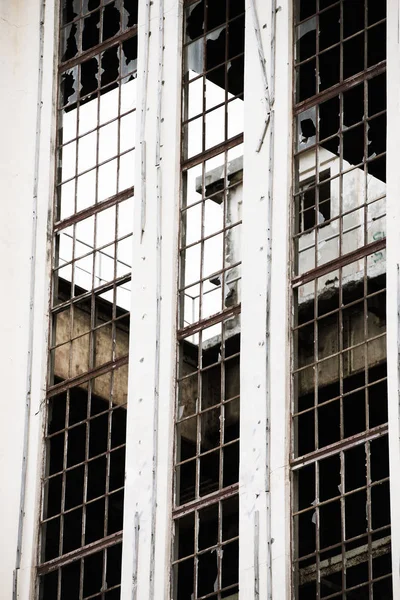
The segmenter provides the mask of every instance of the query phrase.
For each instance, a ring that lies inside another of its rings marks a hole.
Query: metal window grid
[[[176,600],[191,596],[197,600],[206,599],[238,598],[238,507],[240,308],[241,271],[240,244],[243,167],[243,128],[242,121],[244,38],[244,3],[224,0],[214,3],[202,0],[198,2],[186,1],[184,8],[184,26],[182,112],[182,195],[180,213],[177,394],[175,418],[175,466],[173,516],[175,537],[172,560],[173,596]]]
[[[46,457],[43,478],[40,546],[38,559],[39,595],[41,599],[72,597],[82,600],[91,598],[118,599],[120,591],[125,456],[132,229],[135,147],[137,35],[137,2],[133,0],[62,0],[60,10],[60,43],[55,192],[53,230],[51,321],[45,431]]]
[[[386,133],[386,3],[316,0],[309,2],[298,0],[295,13],[294,191],[292,216],[292,278],[293,300],[292,342],[292,425],[291,462],[292,480],[293,598],[310,598],[391,597],[390,524],[387,435],[385,225]],[[317,214],[323,186],[330,182],[330,219],[315,218],[312,227],[304,228],[303,185],[311,179]]]

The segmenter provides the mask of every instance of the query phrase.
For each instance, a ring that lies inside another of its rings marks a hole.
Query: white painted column
[[[248,599],[269,598],[270,580],[268,537],[269,484],[267,443],[269,423],[268,413],[270,404],[268,396],[267,362],[268,342],[267,331],[268,255],[270,228],[269,173],[270,155],[270,136],[268,130],[261,146],[268,110],[264,74],[271,87],[271,44],[272,12],[271,1],[247,0],[246,13],[244,129],[245,134],[244,151],[243,209],[242,238],[242,305],[241,328],[241,366],[240,370],[241,390],[240,447],[239,577],[240,594]]]
[[[123,552],[122,599],[155,600],[168,597],[170,567],[173,424],[175,377],[177,257],[180,153],[181,2],[177,0],[160,0],[150,5],[143,1],[139,7],[138,119],[137,137],[140,141],[137,156],[135,196],[135,225],[133,247],[133,271],[131,317],[130,366],[128,400],[128,415]],[[140,114],[140,106],[144,111],[144,122]],[[148,47],[148,66],[145,61]],[[147,82],[143,72],[147,69]]]
[[[52,177],[53,163],[52,147],[54,64],[54,2],[45,4],[40,0],[26,0],[13,2],[0,2],[0,70],[3,92],[0,96],[0,112],[2,120],[2,143],[0,147],[0,184],[2,193],[1,212],[2,233],[0,237],[2,266],[1,323],[1,349],[2,379],[0,439],[0,469],[2,480],[0,536],[3,541],[0,565],[1,599],[33,597],[37,547],[37,531],[40,485],[42,441],[42,411],[45,384],[49,277],[48,232],[49,214],[53,193]]]
[[[291,599],[290,584],[290,568],[291,564],[290,541],[290,487],[288,462],[290,449],[290,345],[289,289],[290,275],[289,263],[290,257],[290,210],[292,182],[292,100],[293,96],[292,83],[292,2],[278,2],[276,18],[276,42],[274,128],[274,170],[273,193],[271,301],[270,324],[270,358],[269,363],[271,419],[270,468],[271,478],[272,550],[272,597],[276,600],[287,600]]]
[[[244,161],[242,322],[241,373],[240,536],[240,593],[247,599],[290,599],[289,576],[289,487],[288,480],[289,418],[288,278],[289,202],[291,167],[291,41],[290,37],[291,15],[286,2],[276,8],[274,2],[254,1],[255,19],[252,1],[248,0],[246,7],[245,128]],[[260,149],[266,115],[265,86],[260,55],[265,57],[265,68],[271,99],[275,97],[268,129]],[[257,20],[261,45],[257,39]]]
[[[387,333],[388,399],[390,484],[391,503],[393,598],[400,598],[400,530],[398,526],[400,522],[400,408],[399,400],[400,362],[400,195],[399,143],[400,125],[400,12],[398,0],[387,0],[387,115],[388,128],[387,143]]]
[[[178,240],[180,193],[180,143],[182,52],[182,5],[180,0],[165,0],[164,13],[164,60],[161,115],[161,162],[162,242],[161,265],[161,299],[160,356],[159,387],[158,452],[157,507],[156,521],[157,525],[155,543],[155,580],[153,600],[169,598],[171,551],[171,527],[174,425],[175,403],[176,333],[178,263]]]

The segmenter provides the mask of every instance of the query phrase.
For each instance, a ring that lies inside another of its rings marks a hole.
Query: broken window
[[[386,342],[385,198],[386,186],[386,4],[370,1],[298,0],[295,15],[295,168],[292,239],[293,249],[292,279],[293,297],[292,426],[291,467],[292,471],[293,593],[298,600],[313,598],[392,598],[387,407]]]
[[[61,5],[60,30],[59,92],[58,98],[56,183],[53,232],[51,322],[45,432],[46,454],[43,478],[40,547],[38,573],[40,577],[39,596],[41,600],[101,598],[116,599],[120,597],[123,504],[124,489],[131,265],[136,105],[136,40],[137,2],[133,0],[62,0]]]
[[[209,598],[215,600],[225,598],[236,600],[238,596],[238,485],[239,463],[239,395],[241,256],[240,248],[243,169],[243,87],[244,43],[244,2],[225,0],[210,3],[202,0],[184,3],[184,58],[182,142],[182,198],[181,202],[179,312],[178,321],[178,388],[175,418],[175,463],[174,506],[175,542],[173,552],[173,596],[175,600]]]
[[[302,232],[313,228],[324,223],[330,219],[330,171],[320,172],[320,183],[317,187],[314,177],[301,182],[300,190],[301,192],[300,198],[299,215],[300,222],[299,227]]]

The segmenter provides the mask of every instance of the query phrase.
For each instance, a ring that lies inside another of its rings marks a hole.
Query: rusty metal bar
[[[239,315],[241,311],[241,306],[240,304],[230,308],[222,311],[210,317],[188,326],[178,331],[178,340],[182,340],[197,333],[202,330],[222,322],[235,316]]]
[[[100,551],[118,544],[122,542],[122,531],[120,531],[89,544],[76,550],[72,551],[57,558],[50,560],[43,564],[37,565],[37,572],[39,576],[41,576],[66,566],[77,560],[84,558]]]
[[[244,139],[243,133],[231,138],[227,141],[217,145],[212,148],[208,150],[183,161],[181,166],[183,171],[187,170],[210,159],[215,157],[223,152],[231,149],[243,143]]]
[[[131,281],[131,274],[128,274],[115,279],[111,281],[101,285],[87,292],[74,297],[56,305],[50,310],[54,314],[61,311],[67,307],[81,302],[92,297],[93,295],[96,296],[111,290]]]
[[[205,496],[198,500],[187,503],[173,509],[173,518],[181,517],[187,514],[205,506],[209,506],[214,504],[219,501],[221,501],[236,496],[239,490],[239,484],[235,483],[222,489],[218,491]]]
[[[137,24],[130,29],[122,34],[118,34],[88,50],[83,52],[69,60],[64,62],[59,65],[58,69],[59,75],[83,62],[92,58],[104,51],[115,45],[117,45],[137,35]]]
[[[54,233],[55,233],[78,222],[115,205],[134,196],[134,187],[131,187],[107,199],[75,213],[69,217],[59,221],[54,224]]]
[[[79,386],[87,382],[91,379],[98,377],[102,375],[116,370],[124,365],[128,364],[129,356],[127,355],[112,361],[108,362],[99,367],[91,369],[83,374],[61,382],[49,387],[47,393],[47,398],[50,398],[73,387]]]
[[[371,553],[368,544],[363,545],[348,551],[345,554],[347,562],[347,569],[368,561],[370,553],[374,559],[390,552],[391,543],[390,536],[384,538],[374,541],[372,545],[372,551]],[[340,554],[320,562],[320,574],[322,578],[342,570],[342,558]],[[316,569],[314,564],[309,567],[299,568],[300,583],[302,584],[314,581],[316,577]]]
[[[292,286],[295,288],[310,282],[320,277],[358,260],[385,249],[386,245],[386,239],[384,238],[365,245],[352,252],[350,252],[338,258],[328,262],[292,279]]]
[[[385,425],[379,426],[366,432],[352,436],[346,439],[328,446],[326,446],[322,449],[313,452],[295,459],[290,459],[290,464],[292,471],[313,463],[317,460],[324,458],[366,442],[383,436],[388,433],[388,426],[386,423]]]
[[[321,92],[301,102],[295,104],[293,110],[295,116],[306,110],[313,107],[338,95],[338,94],[351,89],[363,81],[371,79],[381,74],[386,72],[386,60],[385,60],[347,79],[343,82],[338,83],[324,91]]]

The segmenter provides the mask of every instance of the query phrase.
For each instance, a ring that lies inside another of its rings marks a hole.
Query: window
[[[302,232],[313,228],[316,226],[320,226],[330,219],[330,180],[330,170],[320,173],[320,184],[317,188],[316,182],[314,177],[301,182],[300,189],[303,193],[300,197],[300,213],[299,217],[301,222],[300,228]]]
[[[385,3],[318,0],[314,2],[298,1],[295,16],[295,170],[292,236],[292,279],[293,301],[292,341],[292,436],[291,459],[292,481],[293,594],[296,599],[357,597],[364,598],[391,598],[390,516],[387,424],[385,216],[386,148],[386,20]]]
[[[182,146],[182,181],[178,333],[177,398],[175,417],[175,471],[173,516],[175,528],[175,542],[173,552],[173,596],[176,600],[208,598],[237,600],[238,596],[238,497],[240,386],[239,380],[241,260],[240,241],[243,168],[243,74],[244,52],[244,2],[228,0],[210,2],[185,2]]]
[[[116,599],[120,597],[120,587],[125,460],[131,259],[135,140],[137,32],[137,3],[133,0],[62,0],[60,20],[60,42],[56,182],[53,231],[51,330],[47,394],[46,457],[43,481],[39,569],[39,596],[42,600],[98,598]]]

